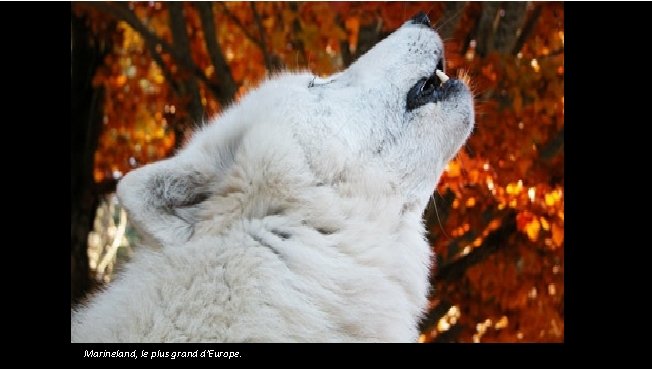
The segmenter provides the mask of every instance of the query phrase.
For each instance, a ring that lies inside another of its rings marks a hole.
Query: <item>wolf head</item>
[[[281,201],[295,201],[298,193],[307,188],[328,187],[347,196],[365,197],[377,202],[380,212],[384,196],[399,198],[405,208],[420,212],[424,209],[447,162],[454,156],[471,132],[474,122],[472,94],[462,81],[451,79],[443,83],[434,72],[445,66],[442,40],[430,26],[426,16],[420,13],[362,56],[346,70],[326,78],[320,78],[308,73],[285,73],[271,78],[224,112],[222,116],[196,132],[185,148],[172,158],[145,166],[129,173],[118,185],[119,198],[143,233],[163,245],[176,245],[188,241],[193,235],[197,224],[221,221],[227,212],[246,218],[265,216]],[[232,202],[221,202],[218,208],[206,205],[230,197]]]

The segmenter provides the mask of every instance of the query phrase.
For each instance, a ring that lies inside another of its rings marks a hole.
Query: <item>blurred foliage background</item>
[[[476,97],[477,125],[468,143],[454,160],[449,163],[424,218],[438,261],[432,275],[433,290],[430,309],[421,326],[420,342],[562,342],[564,335],[564,12],[562,3],[546,2],[156,2],[71,3],[72,54],[71,191],[71,303],[76,304],[97,287],[110,282],[115,268],[131,256],[135,235],[113,194],[117,180],[133,168],[173,155],[193,128],[209,119],[277,70],[308,70],[323,76],[342,69],[417,12],[425,10],[446,43],[446,74],[468,71]]]

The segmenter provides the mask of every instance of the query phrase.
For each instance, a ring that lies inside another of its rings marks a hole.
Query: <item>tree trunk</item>
[[[519,37],[523,31],[523,27],[527,12],[527,2],[510,2],[506,3],[494,2],[486,2],[482,4],[482,14],[479,21],[477,32],[477,42],[476,51],[479,56],[484,57],[493,51],[503,54],[510,54],[519,41]]]
[[[92,80],[96,70],[101,64],[110,47],[107,41],[91,34],[86,17],[78,17],[73,12],[71,16],[72,36],[71,92],[71,180],[71,304],[79,302],[93,286],[88,264],[87,245],[88,234],[92,228],[98,200],[93,178],[94,156],[101,129],[103,99],[104,93],[103,88],[93,88]]]
[[[500,21],[495,32],[494,43],[494,49],[498,52],[505,55],[509,54],[514,48],[518,38],[523,30],[523,26],[527,12],[527,2],[506,2],[500,12]]]
[[[194,74],[186,72],[180,85],[180,89],[181,97],[188,99],[188,106],[189,122],[182,122],[180,127],[175,127],[176,141],[177,148],[183,143],[186,129],[201,125],[204,118],[204,111],[197,79]],[[192,60],[189,37],[186,28],[186,22],[184,16],[183,3],[177,2],[168,3],[170,19],[170,27],[173,39],[173,45],[179,52],[182,57],[183,65],[195,65]]]
[[[283,63],[281,62],[279,58],[274,56],[269,49],[265,32],[260,15],[256,8],[255,2],[251,2],[249,3],[259,35],[260,47],[262,52],[266,68],[268,72],[277,72],[283,69],[284,67]]]
[[[511,53],[515,56],[519,53],[525,42],[533,31],[536,24],[541,14],[543,7],[541,4],[537,4],[522,28],[514,47]]]
[[[237,86],[234,80],[229,66],[225,59],[217,37],[217,29],[215,26],[215,19],[213,9],[213,4],[208,2],[197,2],[195,4],[200,16],[205,38],[206,47],[212,63],[215,69],[215,73],[218,79],[220,87],[220,93],[217,97],[222,107],[228,106],[233,100],[237,91]]]
[[[288,5],[289,9],[296,15],[292,23],[292,27],[293,33],[292,33],[290,42],[293,48],[297,53],[296,63],[298,67],[299,66],[305,67],[308,66],[308,60],[305,48],[304,42],[298,36],[302,31],[302,27],[300,22],[299,7],[299,2],[289,2]]]
[[[354,53],[351,53],[348,49],[348,42],[341,43],[343,52],[342,55],[344,67],[346,68],[369,50],[376,44],[388,35],[382,32],[382,19],[379,18],[369,24],[361,25],[359,29],[357,46]]]
[[[482,4],[482,11],[477,30],[476,47],[476,51],[479,56],[483,57],[489,54],[493,49],[493,45],[494,31],[499,20],[499,13],[500,3],[496,2],[486,2]]]

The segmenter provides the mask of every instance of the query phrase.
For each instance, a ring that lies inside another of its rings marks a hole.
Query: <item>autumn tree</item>
[[[72,13],[71,18],[72,41],[71,88],[71,149],[71,301],[78,301],[92,285],[89,273],[87,251],[87,238],[92,225],[98,200],[98,195],[93,178],[94,163],[93,159],[98,143],[105,100],[105,91],[101,86],[93,85],[93,77],[104,63],[104,59],[111,49],[111,40],[107,35],[113,33],[115,22],[108,20],[102,21],[98,16],[91,25],[89,16]]]
[[[438,270],[432,278],[435,289],[432,310],[422,324],[423,340],[450,341],[558,341],[563,339],[563,125],[563,5],[556,3],[538,4],[504,3],[470,3],[454,36],[446,45],[449,69],[455,70],[461,67],[471,74],[476,96],[476,128],[465,148],[448,166],[438,190],[437,209],[432,203],[425,216],[431,240],[438,254]]]
[[[433,291],[430,310],[423,321],[421,341],[559,341],[563,339],[563,126],[563,5],[559,3],[387,2],[326,3],[322,2],[126,3],[74,3],[74,13],[87,18],[92,26],[112,21],[110,31],[93,30],[87,37],[103,37],[113,42],[104,44],[103,63],[93,65],[92,91],[104,91],[103,114],[95,110],[102,127],[101,134],[90,120],[79,130],[99,143],[94,157],[84,156],[86,168],[94,161],[93,180],[73,188],[73,193],[81,193],[89,187],[109,191],[123,174],[137,166],[171,155],[183,142],[188,131],[214,116],[267,76],[283,69],[308,69],[317,74],[329,74],[346,67],[416,12],[426,11],[445,41],[447,75],[469,74],[476,96],[476,129],[459,156],[448,165],[424,217],[430,241],[437,255],[437,265],[432,275]],[[80,105],[92,95],[73,95]],[[83,263],[78,246],[76,267]]]

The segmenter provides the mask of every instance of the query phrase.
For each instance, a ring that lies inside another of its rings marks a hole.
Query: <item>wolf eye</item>
[[[316,76],[309,82],[308,87],[308,88],[317,87],[329,84],[334,82],[335,80],[334,78],[330,79],[323,79]]]

